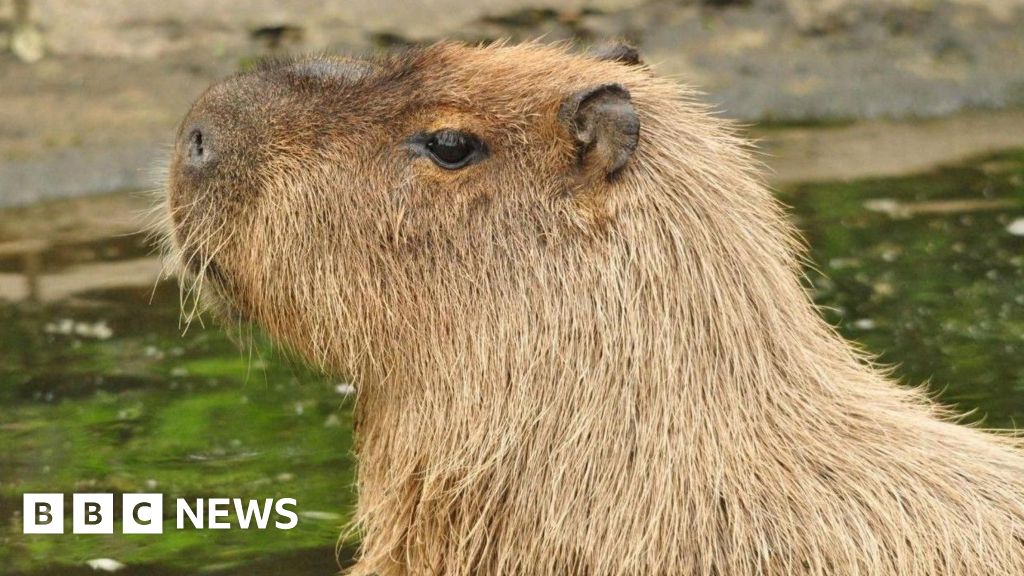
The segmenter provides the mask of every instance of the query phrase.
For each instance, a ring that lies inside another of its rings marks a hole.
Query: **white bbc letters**
[[[208,503],[209,508],[208,515],[209,520],[207,526],[211,529],[227,529],[231,528],[231,523],[224,521],[220,521],[219,518],[227,518],[230,512],[228,507],[230,504],[230,499],[226,498],[209,498]]]
[[[114,505],[113,494],[97,494],[91,493],[79,494],[75,493],[73,497],[73,532],[77,534],[113,534]]]
[[[235,498],[197,498],[193,503],[179,497],[175,502],[176,529],[238,529],[242,530],[253,529],[264,530],[272,527],[281,530],[289,530],[298,526],[297,501],[293,498],[246,500]],[[163,495],[156,493],[123,493],[120,498],[121,534],[164,534]],[[116,510],[114,493],[76,493],[72,496],[72,533],[77,534],[113,534]],[[23,534],[64,534],[64,495],[57,493],[23,493]]]
[[[55,493],[25,493],[23,497],[23,534],[63,534],[64,530],[63,513],[63,494]]]
[[[122,533],[127,534],[163,534],[163,494],[133,494],[125,493],[122,497]]]

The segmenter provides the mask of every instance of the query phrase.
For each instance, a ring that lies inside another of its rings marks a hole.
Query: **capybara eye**
[[[480,140],[471,134],[451,129],[444,129],[435,132],[418,136],[413,139],[413,143],[421,145],[429,157],[439,166],[446,169],[456,169],[464,167],[481,159],[485,156],[485,148]]]

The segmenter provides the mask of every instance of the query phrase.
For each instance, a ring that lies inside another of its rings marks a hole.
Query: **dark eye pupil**
[[[473,144],[465,135],[458,132],[446,130],[434,134],[426,144],[427,148],[437,159],[446,164],[453,165],[458,165],[467,160],[473,151]]]

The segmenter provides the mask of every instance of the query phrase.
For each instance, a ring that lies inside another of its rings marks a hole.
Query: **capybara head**
[[[661,177],[657,163],[673,151],[648,148],[646,134],[665,130],[655,122],[645,125],[657,103],[657,85],[632,51],[620,47],[602,53],[572,54],[563,47],[535,45],[479,48],[442,44],[369,61],[323,57],[269,62],[210,87],[198,100],[180,126],[169,174],[169,206],[176,256],[184,273],[211,294],[215,309],[238,313],[316,361],[350,372],[361,354],[383,354],[407,331],[464,321],[484,308],[495,313],[535,289],[553,309],[566,302],[609,271],[609,262],[601,256],[621,225],[621,211],[630,207],[658,210],[641,180]],[[710,168],[697,152],[687,166],[695,174]],[[695,239],[708,235],[707,223],[696,222]],[[694,139],[708,136],[695,128]]]

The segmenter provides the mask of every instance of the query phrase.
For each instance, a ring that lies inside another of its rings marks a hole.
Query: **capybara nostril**
[[[187,160],[190,165],[196,167],[202,167],[210,163],[215,157],[212,140],[207,132],[199,127],[194,127],[187,133]]]

